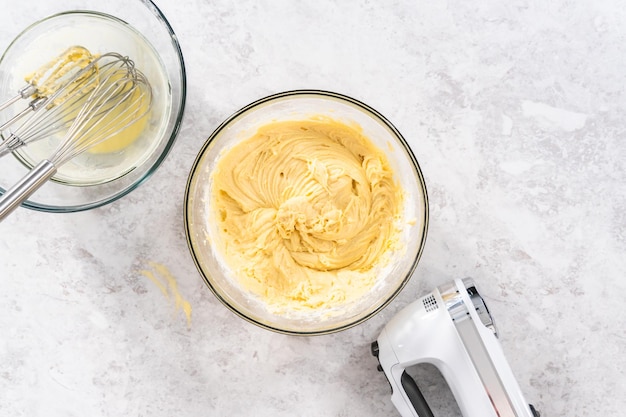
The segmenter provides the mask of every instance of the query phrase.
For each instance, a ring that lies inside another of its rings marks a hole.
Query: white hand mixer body
[[[372,346],[372,352],[379,360],[379,370],[384,371],[392,389],[391,401],[403,417],[433,417],[432,413],[415,382],[406,372],[407,368],[422,363],[430,363],[439,369],[455,398],[464,417],[539,417],[539,413],[526,402],[499,343],[492,318],[482,298],[478,293],[472,280],[468,278],[439,287],[429,294],[405,307],[388,323]]]

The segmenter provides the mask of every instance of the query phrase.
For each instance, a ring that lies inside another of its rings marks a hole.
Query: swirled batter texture
[[[398,224],[402,195],[383,152],[378,149],[356,128],[328,119],[278,122],[265,125],[253,136],[237,145],[220,158],[213,174],[212,201],[221,236],[222,251],[226,261],[246,289],[259,296],[276,312],[286,312],[295,310],[332,308],[359,298],[372,287],[377,277],[376,269],[398,242]]]

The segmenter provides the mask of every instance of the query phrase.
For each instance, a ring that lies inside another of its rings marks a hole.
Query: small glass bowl
[[[188,245],[195,263],[204,281],[217,298],[239,316],[263,328],[282,333],[294,335],[316,335],[337,332],[354,326],[372,317],[393,300],[409,280],[420,258],[426,237],[428,221],[428,203],[425,183],[419,165],[409,146],[398,130],[382,115],[370,107],[352,98],[332,92],[313,90],[300,90],[280,93],[259,100],[241,109],[220,125],[205,142],[194,163],[188,179],[185,195],[184,220]],[[404,191],[402,214],[405,226],[401,233],[402,250],[392,256],[391,265],[383,269],[372,289],[358,300],[341,307],[340,311],[332,314],[318,313],[275,314],[258,298],[241,287],[228,265],[223,262],[217,246],[210,243],[219,240],[210,202],[212,174],[221,155],[240,141],[254,135],[258,128],[270,122],[292,120],[302,120],[320,116],[327,117],[351,125],[358,124],[364,133],[380,150],[384,151],[394,172],[395,179]]]
[[[70,46],[79,45],[96,54],[116,52],[130,57],[151,83],[155,99],[152,116],[148,125],[152,134],[143,133],[142,139],[120,152],[95,156],[84,153],[60,167],[58,173],[25,201],[22,206],[40,211],[65,213],[92,209],[112,202],[131,192],[147,179],[162,163],[175,142],[182,120],[186,99],[186,74],[182,52],[175,33],[162,12],[149,0],[111,0],[106,2],[91,0],[57,0],[44,3],[34,11],[27,3],[16,3],[9,14],[0,19],[5,29],[15,28],[22,31],[9,45],[0,59],[0,102],[12,96],[25,84],[23,77],[48,62]],[[0,195],[15,184],[37,163],[49,155],[51,145],[41,140],[0,158]],[[28,99],[0,112],[0,123],[5,121],[26,106]],[[39,20],[26,26],[23,22],[25,15]],[[2,132],[2,140],[7,137],[18,123]]]

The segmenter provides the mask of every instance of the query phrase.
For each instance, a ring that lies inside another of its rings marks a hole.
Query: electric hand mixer
[[[372,354],[378,358],[380,371],[384,372],[392,388],[392,402],[403,417],[434,417],[432,412],[414,380],[405,370],[410,367],[422,363],[429,363],[437,367],[445,379],[464,417],[539,417],[539,413],[524,398],[498,341],[494,322],[472,279],[466,278],[438,287],[431,293],[405,307],[385,327],[376,341],[372,343]]]

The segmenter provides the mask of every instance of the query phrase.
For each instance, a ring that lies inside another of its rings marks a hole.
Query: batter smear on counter
[[[391,251],[397,249],[402,191],[396,183],[384,153],[374,146],[359,129],[325,117],[310,120],[274,122],[261,127],[254,136],[241,142],[221,157],[213,174],[212,204],[219,227],[220,249],[229,267],[233,269],[242,286],[265,301],[269,308],[277,313],[307,309],[329,309],[359,298],[373,286],[377,277],[377,267],[387,262]]]

